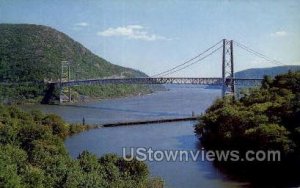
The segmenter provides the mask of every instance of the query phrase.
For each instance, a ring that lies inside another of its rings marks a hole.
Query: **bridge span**
[[[98,85],[107,84],[182,84],[205,85],[210,85],[223,86],[224,82],[228,85],[232,84],[236,85],[251,86],[260,85],[262,79],[256,79],[250,78],[252,79],[242,78],[226,78],[226,79],[214,77],[215,78],[208,78],[210,77],[205,78],[171,77],[140,77],[138,78],[104,78],[96,79],[78,80],[74,80],[59,82],[55,82],[49,83],[55,85],[59,87],[67,87],[85,85],[91,85],[100,84]]]
[[[235,86],[256,86],[260,85],[263,79],[257,78],[239,78],[235,77],[234,66],[233,46],[235,45],[252,54],[266,60],[271,63],[276,64],[280,63],[244,45],[232,40],[223,39],[196,56],[176,66],[149,77],[123,78],[125,77],[113,78],[97,78],[80,80],[76,72],[75,76],[71,76],[71,70],[76,71],[76,69],[71,67],[71,63],[67,61],[62,61],[61,76],[59,81],[52,82],[48,82],[49,86],[49,93],[53,92],[55,88],[60,88],[60,98],[67,96],[70,103],[71,99],[71,91],[70,87],[76,86],[87,85],[121,84],[184,84],[222,86],[222,95],[224,96],[228,94],[235,94]],[[213,54],[222,49],[222,61],[220,65],[223,74],[218,77],[169,77],[175,73],[185,69],[197,63],[199,63]]]

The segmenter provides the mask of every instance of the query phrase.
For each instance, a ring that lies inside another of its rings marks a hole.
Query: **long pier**
[[[163,119],[151,120],[135,121],[119,122],[103,124],[97,126],[98,128],[103,127],[108,127],[125,126],[134,125],[149,124],[162,123],[175,122],[186,121],[190,121],[197,120],[197,118],[195,115],[194,117],[176,118]]]

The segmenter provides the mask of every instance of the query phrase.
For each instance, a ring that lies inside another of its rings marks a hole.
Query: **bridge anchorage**
[[[84,85],[92,85],[99,84],[97,85],[108,84],[183,84],[206,85],[216,85],[222,87],[222,95],[234,95],[236,91],[236,86],[255,86],[260,85],[262,79],[254,78],[236,78],[234,75],[234,65],[233,46],[235,45],[253,54],[265,59],[272,63],[277,63],[278,61],[273,60],[237,42],[232,40],[222,39],[217,43],[196,56],[183,63],[176,66],[170,69],[157,74],[150,77],[146,77],[124,78],[125,77],[110,78],[79,79],[76,71],[76,79],[74,80],[71,79],[71,69],[71,63],[66,61],[62,61],[61,72],[61,77],[60,81],[53,82],[47,83],[54,87],[60,89],[60,103],[67,102],[65,101],[71,102],[72,100],[71,91],[70,87]],[[169,75],[179,71],[185,69],[190,66],[200,62],[216,52],[222,48],[222,77],[171,77],[167,75]]]

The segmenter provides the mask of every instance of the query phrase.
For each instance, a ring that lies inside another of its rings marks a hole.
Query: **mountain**
[[[60,80],[61,68],[62,61],[66,61],[70,62],[71,75],[71,79],[99,78],[102,77],[146,77],[147,75],[139,71],[115,65],[96,55],[82,45],[65,34],[47,26],[27,24],[0,24],[0,83],[1,81],[0,95],[2,100],[7,98],[19,100],[35,99],[38,102],[44,94],[45,89],[42,83],[45,80]],[[73,91],[79,95],[89,95],[93,97],[104,98],[108,97],[123,96],[145,92],[150,92],[149,88],[145,86],[129,85],[120,85],[110,86],[104,86],[74,87]],[[2,83],[15,83],[12,85]]]
[[[257,68],[249,69],[241,71],[235,73],[235,77],[238,78],[263,78],[264,75],[268,75],[273,77],[279,74],[283,74],[288,72],[289,71],[300,71],[300,65],[289,65],[287,66],[281,66],[266,68]]]

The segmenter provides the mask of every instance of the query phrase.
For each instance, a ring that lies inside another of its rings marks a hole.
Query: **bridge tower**
[[[61,64],[61,68],[60,83],[68,81],[70,81],[71,75],[70,62],[66,61],[62,61]],[[62,88],[61,86],[60,95],[60,103],[67,102],[71,102],[71,89],[70,87],[66,87]]]
[[[233,51],[233,42],[234,41],[230,40],[223,39],[223,46],[222,65],[222,76],[223,82],[222,95],[225,96],[226,94],[230,94],[234,95],[235,89],[235,84],[233,79],[234,77],[234,70]]]

